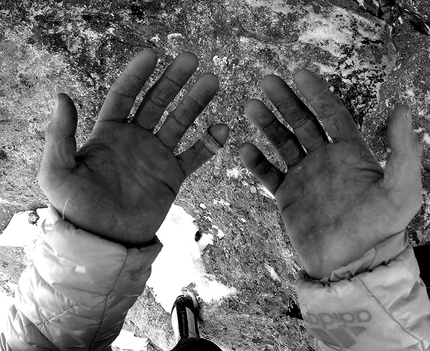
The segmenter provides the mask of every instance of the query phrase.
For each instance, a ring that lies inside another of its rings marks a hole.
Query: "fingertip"
[[[41,170],[38,177],[39,184],[43,185],[45,181],[50,180],[45,171],[49,173],[51,169],[71,170],[75,165],[76,147],[75,136],[77,124],[77,112],[74,104],[72,100],[67,94],[59,93],[56,100],[57,108],[49,124],[46,134]]]
[[[70,135],[71,131],[74,133],[76,129],[77,119],[77,111],[72,99],[68,95],[64,93],[59,93],[57,96],[54,117],[53,115],[54,125],[55,129],[61,129],[67,131]]]
[[[256,127],[260,130],[264,132],[264,129],[277,119],[273,114],[271,110],[261,101],[256,99],[254,99],[247,102],[245,106],[245,114],[249,121]]]
[[[258,157],[260,154],[262,155],[260,151],[256,146],[251,143],[247,142],[243,143],[245,144],[242,144],[239,150],[239,155],[242,162],[245,166],[245,167],[249,169],[253,169],[258,162]]]
[[[123,70],[123,74],[119,76],[117,80],[113,84],[112,88],[119,89],[122,94],[126,94],[137,95],[145,81],[149,78],[155,69],[158,62],[158,55],[154,50],[150,49],[146,49],[136,54]],[[131,89],[131,92],[127,91],[127,89]],[[126,91],[122,90],[126,89]]]
[[[293,78],[294,82],[299,90],[307,99],[312,98],[312,95],[319,91],[323,90],[327,88],[327,84],[317,75],[310,71],[306,69],[300,69],[294,73]]]
[[[398,104],[394,110],[393,109],[392,114],[400,114],[404,115],[405,114],[410,113],[410,107],[408,105],[404,104]]]
[[[422,154],[422,147],[415,132],[412,129],[412,125],[411,108],[407,105],[403,104],[399,104],[395,109],[391,111],[390,116],[387,133],[388,140],[388,144],[390,147],[392,152],[399,154],[407,154],[413,157],[417,157],[420,161]]]
[[[201,76],[200,76],[187,95],[189,97],[203,107],[207,106],[219,90],[219,81],[217,76],[211,73],[205,73]]]
[[[57,106],[61,104],[59,103],[67,103],[72,102],[72,99],[65,93],[58,93],[57,96]]]
[[[302,80],[310,77],[315,76],[312,72],[304,68],[299,68],[301,69],[296,70],[293,74],[294,81],[298,80]]]
[[[66,107],[75,111],[76,111],[73,101],[71,97],[65,93],[58,93],[57,96],[57,107]]]
[[[261,100],[255,99],[250,99],[248,100],[247,100],[244,107],[245,111],[245,112],[250,109],[252,109],[254,104],[258,103]]]
[[[194,61],[196,65],[197,63],[198,65],[198,60],[197,56],[192,52],[190,51],[184,51],[177,56],[183,56],[184,58],[187,57],[190,61]]]
[[[246,116],[251,120],[257,116],[262,113],[265,108],[265,106],[263,102],[257,99],[249,99],[245,104],[244,111]]]
[[[199,79],[199,80],[203,80],[206,86],[210,87],[211,89],[212,90],[216,92],[219,90],[220,85],[218,77],[214,74],[210,72],[205,72]]]
[[[152,48],[148,48],[139,52],[136,56],[138,58],[143,59],[149,62],[151,62],[151,61],[155,64],[156,64],[158,60],[158,56],[157,52],[153,49]]]
[[[246,153],[250,148],[255,147],[254,145],[248,142],[244,142],[240,147],[239,149],[239,153]]]
[[[196,70],[198,66],[198,60],[196,56],[191,52],[183,52],[176,57],[170,64],[163,75],[170,80],[181,86],[185,85],[188,80],[193,74]]]
[[[278,92],[279,88],[286,84],[281,77],[280,77],[276,75],[272,74],[264,77],[260,84],[260,86],[265,94],[268,95],[272,95],[273,92]]]
[[[411,116],[410,113],[410,109],[407,105],[399,104],[396,108],[391,111],[390,112],[388,127],[388,134],[389,142],[396,143],[396,140],[392,140],[404,135],[407,130],[411,130],[412,126]]]
[[[398,120],[402,120],[406,122],[409,128],[413,127],[412,126],[412,121],[411,110],[409,106],[404,104],[399,104],[395,109],[391,111],[390,115],[390,119]]]
[[[181,62],[180,63],[183,68],[192,73],[197,69],[199,63],[198,60],[197,56],[193,53],[189,51],[185,51],[178,55],[175,59],[175,61]]]

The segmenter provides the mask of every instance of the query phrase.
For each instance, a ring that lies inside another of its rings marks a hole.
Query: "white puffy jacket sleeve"
[[[317,351],[347,350],[360,351],[430,351],[430,303],[426,287],[421,279],[418,265],[412,247],[408,244],[406,232],[400,232],[370,250],[361,258],[333,272],[330,278],[323,281],[312,280],[303,270],[299,275],[296,285],[299,302],[307,329],[316,338],[315,347]]]
[[[35,250],[32,264],[28,266],[20,278],[14,304],[10,309],[6,325],[0,332],[0,350],[108,350],[119,333],[128,310],[143,291],[151,270],[151,266],[162,247],[161,243],[157,240],[145,247],[128,249],[123,246],[84,231],[61,219],[55,210],[50,206],[48,218],[41,223],[41,234]]]

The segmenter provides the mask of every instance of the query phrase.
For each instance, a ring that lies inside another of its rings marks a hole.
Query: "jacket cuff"
[[[322,283],[337,282],[345,279],[349,279],[360,273],[372,270],[382,264],[386,264],[407,248],[408,244],[408,240],[405,229],[403,231],[396,234],[387,239],[368,251],[361,257],[346,265],[335,270],[331,273],[330,278],[326,278],[319,280],[307,276],[308,280]]]
[[[61,289],[62,284],[68,287],[72,285],[76,288],[95,293],[105,294],[109,293],[116,294],[140,295],[149,276],[151,267],[162,247],[161,242],[156,238],[147,246],[140,248],[127,248],[122,245],[102,238],[94,234],[85,231],[62,219],[53,206],[49,205],[47,218],[41,223],[40,239],[36,254],[33,260],[36,267],[46,282],[55,283]],[[119,281],[113,286],[112,277],[116,277]],[[58,275],[59,270],[63,272],[63,276]]]
[[[10,347],[17,350],[26,350],[38,345],[42,349],[59,349],[63,350],[88,349],[106,349],[115,339],[119,333],[128,310],[144,290],[146,282],[151,272],[151,265],[162,248],[162,244],[157,239],[147,246],[140,248],[127,248],[121,245],[107,240],[75,227],[70,223],[62,219],[53,207],[49,206],[48,216],[41,223],[40,236],[33,255],[33,262],[21,276],[16,296],[14,317],[8,340]]]
[[[296,284],[298,298],[305,324],[308,330],[316,339],[316,350],[376,350],[380,351],[427,350],[430,346],[430,303],[426,288],[419,276],[419,268],[412,248],[408,243],[405,231],[391,237],[370,250],[362,257],[333,272],[329,279],[318,281],[310,278],[305,271],[300,271]]]

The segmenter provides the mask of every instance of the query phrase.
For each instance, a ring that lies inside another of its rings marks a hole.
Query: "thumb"
[[[65,94],[58,94],[55,111],[52,117],[46,134],[44,152],[42,162],[41,170],[39,174],[39,182],[50,181],[54,179],[64,172],[68,172],[75,167],[76,147],[75,135],[77,123],[77,112],[73,102],[69,96]]]
[[[421,162],[422,148],[415,133],[412,130],[412,120],[410,108],[405,105],[399,105],[391,114],[387,132],[388,144],[391,150],[387,158],[386,166],[384,174],[383,185],[387,190],[391,191],[394,199],[400,202],[405,201],[405,195],[408,200],[413,202],[415,206],[420,206],[421,198]],[[403,194],[404,196],[394,196],[395,194]]]

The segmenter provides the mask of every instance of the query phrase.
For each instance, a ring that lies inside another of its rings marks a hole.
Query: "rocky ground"
[[[227,286],[234,287],[238,293],[227,298],[202,305],[203,334],[227,350],[311,350],[312,342],[301,322],[287,317],[286,312],[295,299],[294,278],[301,265],[291,246],[274,202],[240,163],[237,150],[244,141],[251,141],[260,147],[274,163],[280,163],[267,143],[247,121],[243,112],[244,103],[250,98],[263,98],[257,83],[267,74],[276,73],[291,83],[293,70],[306,67],[322,75],[349,108],[379,161],[383,164],[387,152],[385,135],[388,112],[399,100],[412,105],[414,127],[423,143],[423,206],[409,227],[411,242],[415,245],[429,241],[430,181],[429,135],[430,11],[426,0],[234,0],[108,1],[90,0],[56,1],[0,0],[0,232],[5,228],[14,212],[46,206],[47,200],[37,185],[36,177],[42,154],[45,132],[57,91],[66,92],[73,98],[79,110],[78,145],[82,144],[91,129],[109,86],[129,59],[141,49],[151,47],[159,51],[160,61],[152,82],[176,55],[185,50],[193,51],[201,60],[197,76],[210,70],[220,77],[221,91],[187,134],[182,149],[194,142],[208,125],[217,122],[227,123],[233,132],[225,149],[185,183],[176,202],[195,218],[202,233],[215,233],[214,224],[226,234],[223,238],[216,237],[203,254],[206,270]],[[156,348],[167,350],[174,344],[167,313],[156,301],[149,287],[127,316],[126,327],[137,334],[149,337]],[[12,289],[26,263],[26,255],[22,249],[0,248],[0,289],[12,296]]]

